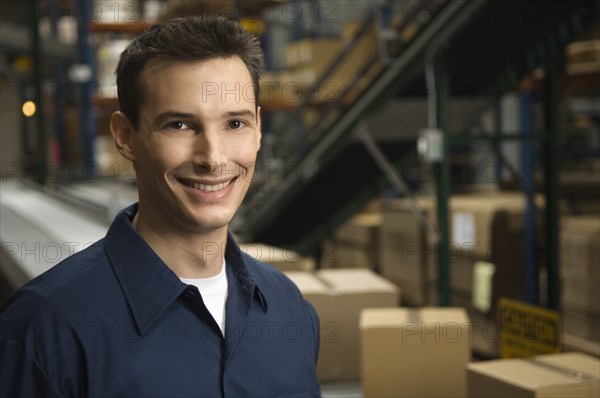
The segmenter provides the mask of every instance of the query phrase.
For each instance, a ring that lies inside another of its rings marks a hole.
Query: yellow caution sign
[[[500,346],[500,358],[509,358],[528,357],[541,354],[556,353],[560,351],[560,334],[559,313],[549,309],[502,297],[499,302]]]

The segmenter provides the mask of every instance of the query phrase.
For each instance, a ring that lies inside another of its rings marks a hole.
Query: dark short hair
[[[122,53],[116,71],[117,90],[120,109],[128,118],[136,130],[139,126],[139,107],[145,97],[145,92],[142,80],[142,73],[145,66],[149,61],[156,59],[169,59],[181,61],[197,61],[238,56],[245,64],[251,76],[254,88],[255,99],[257,106],[259,99],[259,79],[264,65],[263,54],[258,39],[236,23],[220,16],[193,16],[174,19],[151,27],[135,38]]]

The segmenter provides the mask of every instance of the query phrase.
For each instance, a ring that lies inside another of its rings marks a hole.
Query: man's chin
[[[210,219],[193,217],[188,224],[191,232],[206,234],[224,230],[227,230],[228,225],[231,220],[230,218],[217,219],[213,218]]]

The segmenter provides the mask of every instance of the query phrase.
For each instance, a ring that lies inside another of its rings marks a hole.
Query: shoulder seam
[[[76,278],[80,276],[83,272],[89,269],[103,259],[107,257],[104,251],[102,255],[97,259],[75,274],[74,274],[61,285],[61,286],[54,290],[46,297],[39,295],[37,296],[43,299],[43,303],[39,306],[35,312],[34,311],[28,321],[30,321],[38,316],[39,313],[47,308],[49,301],[65,288],[65,286],[72,282]],[[67,261],[68,259],[63,260]]]
[[[63,396],[58,389],[55,384],[48,375],[44,368],[41,365],[26,345],[18,341],[12,339],[5,336],[0,335],[0,339],[5,341],[10,342],[18,346],[22,347],[23,351],[27,356],[34,364],[37,369],[41,372],[48,382],[56,394],[61,397]]]

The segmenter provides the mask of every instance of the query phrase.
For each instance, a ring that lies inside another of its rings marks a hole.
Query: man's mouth
[[[185,185],[189,186],[196,189],[207,192],[214,192],[219,191],[224,189],[238,178],[235,177],[225,182],[203,182],[203,183],[191,180],[182,179],[178,180]]]

